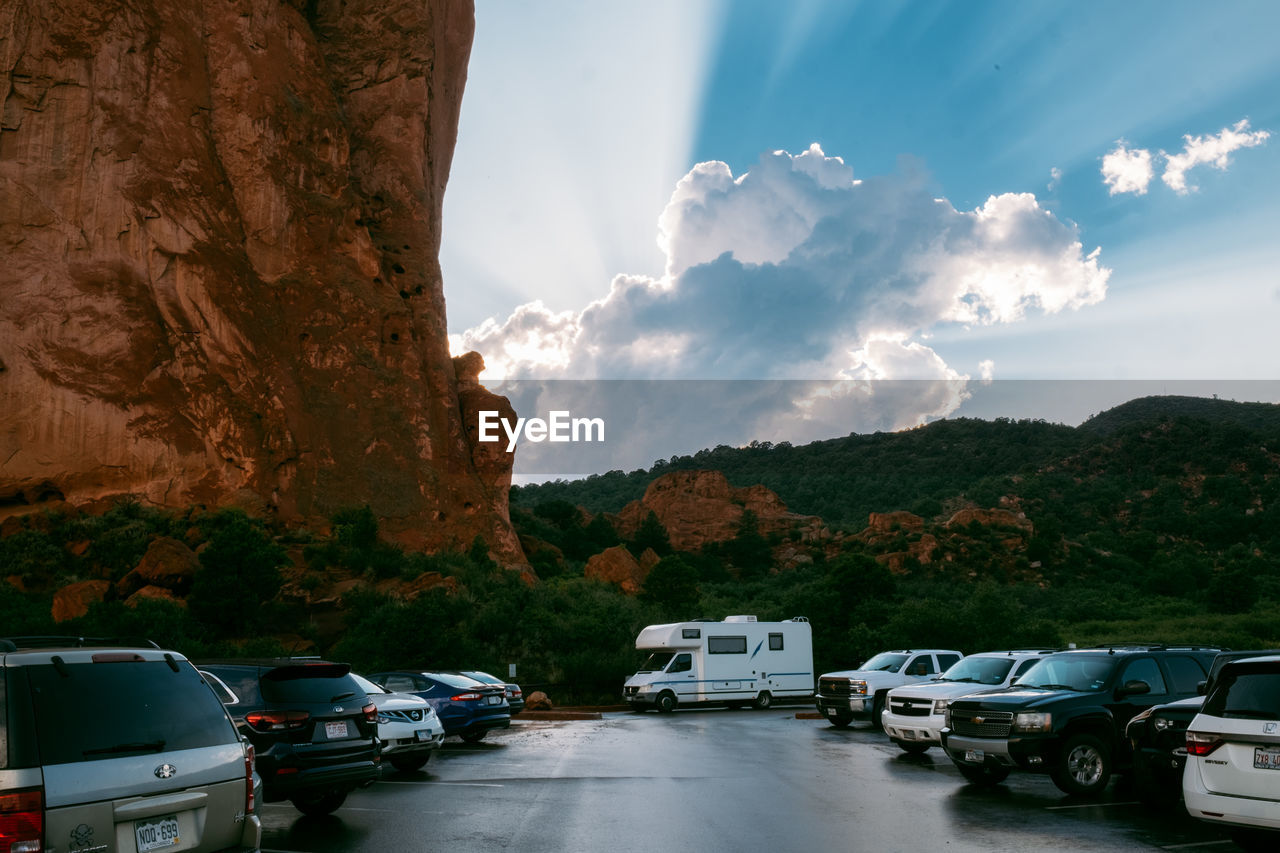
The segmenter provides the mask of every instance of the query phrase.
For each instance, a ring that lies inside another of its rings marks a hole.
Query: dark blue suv
[[[466,742],[476,742],[484,738],[490,729],[510,727],[511,710],[503,686],[484,683],[455,671],[441,670],[399,670],[372,674],[369,679],[390,691],[420,696],[432,705],[443,724],[446,735],[458,735]]]

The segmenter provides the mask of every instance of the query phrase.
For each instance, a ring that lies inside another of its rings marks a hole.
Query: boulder
[[[641,591],[649,572],[636,559],[625,546],[617,545],[589,558],[584,569],[585,578],[607,581],[619,587],[624,593],[635,595]]]
[[[85,616],[91,604],[104,601],[112,589],[112,584],[105,580],[87,580],[64,586],[54,594],[51,611],[53,621],[57,623]]]
[[[975,522],[983,526],[994,526],[1019,528],[1029,533],[1033,531],[1033,525],[1023,514],[1004,509],[995,508],[991,509],[966,508],[958,511],[949,518],[944,526],[949,529],[963,528]]]
[[[187,606],[186,601],[178,596],[171,590],[162,586],[148,585],[141,588],[125,599],[124,604],[131,608],[136,608],[142,600],[161,600],[173,602],[184,608]]]
[[[541,691],[535,691],[527,696],[524,709],[530,711],[549,711],[554,709],[553,704],[547,695]]]
[[[190,589],[200,565],[197,555],[185,544],[179,540],[166,537],[157,537],[149,545],[138,565],[117,583],[117,594],[122,598],[127,599],[140,589],[149,586],[166,589],[183,597]]]

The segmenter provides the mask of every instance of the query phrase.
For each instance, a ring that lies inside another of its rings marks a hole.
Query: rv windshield
[[[674,653],[669,651],[653,651],[638,672],[651,672],[662,671],[674,657]]]

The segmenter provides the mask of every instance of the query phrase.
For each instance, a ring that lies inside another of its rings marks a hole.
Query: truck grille
[[[825,696],[839,696],[846,697],[851,695],[850,680],[842,678],[840,679],[821,678],[819,685],[819,692]]]
[[[634,686],[624,686],[624,696],[627,697],[635,696],[638,692],[638,687]]]
[[[959,736],[1004,738],[1010,734],[1013,716],[1012,712],[997,712],[958,710],[953,708],[951,712],[951,729]]]
[[[934,700],[919,698],[915,699],[890,697],[890,711],[896,715],[921,717],[930,715]]]

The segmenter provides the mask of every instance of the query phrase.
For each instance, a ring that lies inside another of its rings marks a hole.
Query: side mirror
[[[1207,694],[1207,690],[1208,684],[1207,680],[1198,682],[1196,691],[1198,695],[1203,696]]]
[[[1132,680],[1125,683],[1117,692],[1118,697],[1133,695],[1139,695],[1151,693],[1151,687],[1147,682],[1136,680]]]

